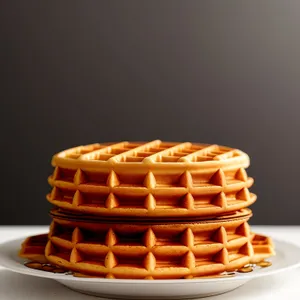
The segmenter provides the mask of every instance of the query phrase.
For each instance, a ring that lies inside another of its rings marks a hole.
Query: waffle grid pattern
[[[128,142],[97,144],[77,147],[63,151],[55,155],[51,161],[55,172],[47,179],[53,190],[47,196],[47,200],[56,206],[51,212],[52,222],[47,238],[31,237],[23,243],[20,255],[33,260],[43,260],[62,269],[74,272],[74,276],[92,276],[109,278],[152,279],[188,279],[215,276],[237,270],[250,263],[262,260],[274,254],[274,250],[271,239],[251,233],[247,222],[252,214],[250,209],[244,209],[256,201],[256,195],[248,191],[254,181],[247,174],[245,169],[249,166],[249,158],[247,154],[237,149],[215,145],[184,143],[169,143],[156,140],[148,143],[140,142]]]
[[[241,209],[253,204],[256,199],[256,195],[249,192],[248,188],[252,187],[253,179],[247,176],[245,169],[249,164],[249,159],[247,155],[239,150],[216,145],[210,145],[186,143],[167,143],[157,140],[147,143],[137,143],[123,142],[115,144],[95,144],[73,148],[62,152],[54,156],[52,163],[55,168],[53,173],[48,180],[53,189],[47,196],[48,201],[60,208],[90,214],[129,217],[133,216],[154,218],[161,217],[205,217],[214,216]],[[88,165],[95,162],[94,166]]]
[[[138,143],[124,142],[113,144],[95,144],[77,147],[61,152],[57,156],[71,159],[88,160],[106,161],[110,163],[119,162],[141,162],[145,163],[150,162],[198,162],[214,160],[217,161],[225,160],[243,155],[243,152],[239,150],[217,145],[192,144],[188,142],[184,143],[167,143],[159,140],[155,140],[148,143]]]
[[[247,155],[239,150],[216,145],[210,145],[186,143],[168,143],[157,140],[147,143],[137,143],[123,142],[115,144],[95,144],[73,148],[59,153],[54,156],[52,163],[55,168],[53,173],[48,180],[53,189],[47,196],[49,202],[63,209],[89,214],[129,217],[169,218],[180,217],[204,217],[215,216],[244,208],[255,202],[256,196],[247,190],[253,185],[253,179],[247,176],[245,169],[249,164],[249,159]]]
[[[163,216],[167,217],[182,216],[204,216],[215,215],[244,208],[254,203],[257,197],[247,189],[253,185],[253,179],[248,177],[244,169],[238,169],[227,179],[224,172],[221,168],[200,181],[195,180],[190,172],[186,171],[182,174],[175,174],[172,183],[172,176],[166,174],[162,176],[149,172],[143,175],[135,176],[127,172],[126,184],[119,177],[112,169],[109,173],[87,173],[79,169],[75,171],[66,170],[56,167],[52,176],[49,177],[49,183],[53,188],[51,194],[47,194],[48,201],[61,208],[94,214],[100,214],[130,216]]]
[[[22,243],[22,247],[19,254],[24,259],[34,262],[45,263],[49,263],[45,256],[45,249],[48,239],[48,234],[44,234],[42,235],[33,236],[28,238]],[[275,253],[273,243],[271,238],[255,233],[251,233],[251,243],[253,248],[254,254],[251,258],[250,263],[257,263],[262,261],[276,254]],[[83,277],[89,276],[81,273],[76,273],[73,275]],[[105,275],[98,275],[94,277],[105,277]],[[198,278],[197,276],[192,278]],[[190,276],[185,278],[191,278]]]
[[[231,271],[239,268],[250,262],[253,252],[252,244],[250,242],[250,229],[245,219],[228,222],[210,224],[193,223],[192,225],[182,224],[174,224],[166,226],[157,225],[147,226],[139,225],[135,226],[123,224],[86,224],[54,219],[50,229],[49,241],[46,247],[46,257],[51,263],[71,270],[94,275],[102,275],[108,278],[146,278],[150,279],[177,278],[189,278]]]
[[[73,169],[75,165],[79,167],[84,167],[87,169],[111,167],[123,167],[127,165],[138,168],[154,168],[158,167],[168,168],[181,167],[185,165],[206,166],[213,168],[228,167],[233,163],[245,168],[249,166],[249,158],[247,154],[237,149],[216,145],[185,143],[173,143],[163,142],[159,140],[155,140],[148,143],[142,143],[124,142],[112,144],[107,143],[101,144],[94,144],[72,148],[61,152],[54,156],[52,162],[54,166],[60,166]]]
[[[271,238],[266,236],[256,234],[252,233],[251,236],[250,240],[253,247],[254,255],[252,259],[251,258],[251,263],[256,263],[261,261],[271,256],[275,255],[274,246]]]
[[[24,240],[22,244],[21,249],[19,253],[20,256],[28,259],[35,262],[36,261],[43,263],[46,263],[47,261],[45,257],[45,248],[46,244],[48,241],[48,236],[44,234],[40,234],[42,235],[31,236]]]

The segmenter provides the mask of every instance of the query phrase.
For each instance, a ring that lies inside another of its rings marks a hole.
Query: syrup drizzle
[[[91,276],[84,274],[76,272],[69,271],[61,268],[57,266],[54,266],[50,264],[45,264],[37,262],[28,262],[24,264],[24,265],[29,268],[37,270],[45,271],[46,272],[59,273],[67,275],[71,275],[75,277],[86,277],[84,278],[93,277],[98,277],[96,276]],[[253,272],[255,269],[260,268],[264,268],[269,267],[273,264],[269,261],[264,260],[255,264],[248,264],[234,272],[223,272],[222,274],[209,276],[201,277],[202,278],[221,278],[232,277],[236,276],[237,273],[246,273]]]

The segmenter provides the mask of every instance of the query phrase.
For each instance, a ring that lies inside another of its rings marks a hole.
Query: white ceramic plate
[[[17,256],[18,251],[24,238],[19,239],[7,242],[0,245],[0,265],[14,272],[34,276],[53,279],[70,288],[76,291],[105,298],[116,299],[187,299],[204,297],[224,293],[237,288],[252,279],[263,276],[272,275],[276,273],[285,271],[300,266],[300,247],[283,241],[274,240],[276,251],[276,256],[270,259],[272,266],[265,268],[255,268],[253,272],[249,273],[238,273],[232,277],[207,279],[179,280],[130,280],[114,279],[92,278],[85,278],[73,277],[72,275],[58,274],[32,269],[24,266],[24,260]]]

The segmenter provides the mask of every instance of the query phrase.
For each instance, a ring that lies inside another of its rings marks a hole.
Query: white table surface
[[[79,300],[84,300],[101,299],[96,297],[88,296],[71,291],[53,280],[38,278],[30,276],[20,275],[6,270],[0,267],[0,300],[16,300],[20,299],[41,300],[48,300],[52,299],[59,300],[66,299]],[[272,276],[253,280],[241,287],[231,292],[222,295],[206,298],[212,300],[232,300],[241,299],[246,300],[250,299],[261,300],[276,299],[296,300],[300,299],[300,267],[288,273],[282,273]],[[275,238],[292,242],[300,246],[300,226],[252,226],[253,231],[267,234]],[[27,235],[47,232],[47,226],[34,227],[22,226],[0,226],[0,243]]]

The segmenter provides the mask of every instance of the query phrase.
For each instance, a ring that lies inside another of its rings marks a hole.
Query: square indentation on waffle
[[[224,154],[227,150],[221,150],[221,148],[217,145],[207,145],[209,146],[201,145],[192,145],[190,148],[185,150],[185,156],[180,160],[182,161],[199,162],[204,161],[213,160],[216,156]]]
[[[115,207],[127,209],[134,208],[145,208],[145,203],[146,197],[145,195],[135,194],[129,195],[125,195],[122,193],[117,193],[119,192],[112,194],[111,193],[110,197],[113,198],[114,206]]]
[[[106,146],[100,147],[100,148],[93,151],[80,156],[79,157],[80,160],[107,161],[112,158],[119,158],[121,162],[122,161],[138,162],[142,160],[143,159],[139,159],[137,155],[133,155],[131,157],[130,153],[136,154],[135,153],[136,149],[138,149],[144,143],[138,143],[120,142],[122,143],[113,144]]]
[[[74,197],[74,199],[73,204],[76,205],[80,206],[99,207],[106,207],[106,205],[107,199],[109,194],[106,192],[96,192],[98,193],[92,192],[83,192],[77,191]]]
[[[105,244],[107,231],[97,231],[97,232],[85,229],[81,229],[77,228],[76,231],[73,236],[73,243],[77,244],[77,246],[81,246],[86,245],[86,247],[89,247],[90,245]]]
[[[221,251],[227,244],[226,234],[226,230],[223,226],[219,228],[214,230],[207,230],[203,231],[195,232],[192,234],[192,238],[190,238],[193,242],[193,251],[194,253],[198,258],[215,255]]]
[[[74,178],[76,171],[75,169],[71,169],[61,168],[56,167],[52,176],[52,179],[57,181],[70,182],[74,183]]]
[[[120,155],[129,151],[139,146],[139,144],[138,143],[120,142],[122,143],[113,144],[94,151],[81,156],[80,157],[81,160],[90,160],[107,161],[111,158],[116,156],[120,156]]]
[[[272,239],[269,237],[258,234],[251,233],[251,243],[253,247],[254,253],[254,254],[251,260],[252,263],[256,263],[261,261],[274,255],[275,255],[275,251]]]
[[[249,192],[248,188],[242,188],[242,189],[236,192],[231,192],[227,193],[226,197],[228,206],[233,205],[235,205],[239,203],[247,202],[251,202],[254,195]]]
[[[95,266],[105,266],[105,259],[107,255],[107,253],[108,252],[99,250],[95,253],[95,251],[94,247],[89,248],[87,247],[81,247],[77,246],[79,247],[73,249],[70,259],[71,263],[79,264],[77,263],[90,265],[91,264]],[[80,249],[83,248],[84,250]]]
[[[115,182],[117,182],[118,183],[113,185],[116,186],[124,188],[125,188],[146,187],[146,183],[145,183],[147,175],[147,173],[134,173],[127,172],[123,173],[116,173],[114,174]]]
[[[273,251],[274,246],[273,245],[272,239],[269,237],[257,234],[256,235],[255,233],[254,238],[251,239],[251,242],[253,246],[255,253],[266,254],[271,254],[275,253]]]
[[[72,148],[61,153],[61,157],[62,156],[66,158],[76,159],[80,157],[82,155],[89,154],[87,153],[93,152],[100,149],[106,148],[109,145],[94,144],[90,144],[92,145],[81,146],[77,146],[79,147]]]
[[[94,186],[107,186],[107,184],[109,176],[109,172],[97,171],[84,171],[80,169],[78,169],[74,178],[74,181],[76,185],[87,185],[91,187]]]
[[[52,201],[59,202],[66,202],[70,204],[74,203],[73,202],[73,198],[75,194],[76,190],[75,189],[59,188],[54,186],[51,193],[50,198],[51,196]]]
[[[148,160],[151,160],[155,162],[167,163],[178,162],[181,157],[185,156],[190,154],[192,150],[191,149],[192,146],[191,143],[183,143],[179,144],[169,143],[165,143],[161,142],[157,147],[151,149],[152,154],[148,156]]]
[[[229,250],[239,248],[249,241],[250,237],[250,228],[248,224],[246,223],[242,223],[239,227],[235,228],[231,228],[227,229],[227,242],[228,248]]]
[[[45,234],[40,235],[32,236],[28,238],[23,242],[21,252],[20,251],[21,256],[25,256],[27,255],[31,256],[36,255],[44,255],[44,252],[46,244],[48,240],[48,236]]]
[[[69,247],[72,247],[73,245],[73,236],[74,228],[69,226],[64,226],[60,224],[52,222],[50,229],[49,236],[53,241],[58,241],[57,244],[63,243],[61,244],[65,245],[69,245]]]
[[[67,262],[71,261],[70,260],[72,249],[73,248],[67,248],[55,243],[56,242],[51,242],[50,247],[49,245],[50,249],[49,251],[50,255],[52,255],[58,257],[58,258],[66,261]]]
[[[188,208],[189,206],[188,200],[189,201],[187,194],[184,192],[182,193],[176,193],[168,195],[160,194],[159,193],[155,195],[155,197],[152,195],[148,196],[152,198],[153,198],[154,207],[157,209],[165,209],[184,208]]]
[[[202,195],[194,196],[193,199],[193,205],[194,209],[210,209],[217,206],[218,207],[225,208],[227,205],[227,201],[226,194],[224,193],[217,193],[219,194],[207,195]]]
[[[253,238],[252,239],[252,244],[255,245],[265,245],[269,244],[271,239],[268,237],[263,235],[255,234]]]
[[[42,235],[37,235],[29,237],[27,240],[27,246],[32,247],[36,247],[45,246],[47,242],[48,238],[49,237],[45,234],[40,234]]]

